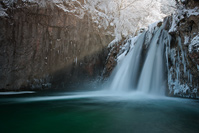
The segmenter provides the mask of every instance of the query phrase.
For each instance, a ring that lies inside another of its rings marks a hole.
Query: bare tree
[[[113,29],[115,31],[109,30],[108,31],[110,32],[107,33],[113,34],[118,40],[130,34],[134,34],[137,30],[143,27],[145,27],[149,24],[161,19],[166,15],[161,12],[161,1],[164,1],[162,0],[52,0],[56,6],[62,9],[67,12],[73,13],[76,17],[83,18],[85,13],[90,13],[92,17],[93,22],[97,24],[99,28],[104,27],[105,29],[110,28],[108,29]],[[26,1],[36,1],[39,3],[43,2],[45,3],[47,1],[43,0],[28,0]],[[63,3],[68,3],[66,4],[71,6],[64,6],[65,4]],[[172,1],[170,0],[164,0],[167,1]]]
[[[114,27],[115,31],[114,32],[115,36],[120,40],[122,36],[126,36],[130,34],[135,32],[135,31],[143,26],[143,27],[155,21],[156,20],[160,20],[163,15],[160,10],[160,0],[86,0],[86,3],[92,7],[88,7],[96,20],[100,24],[105,26],[106,29],[107,25],[108,24],[109,24]],[[100,17],[97,15],[101,15]]]

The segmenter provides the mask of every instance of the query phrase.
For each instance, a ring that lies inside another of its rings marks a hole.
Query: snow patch
[[[199,15],[199,8],[197,7],[193,9],[185,9],[186,14],[187,12],[187,17],[194,16],[195,16]]]
[[[195,51],[199,52],[199,34],[193,38],[190,45],[189,46],[189,51],[190,53],[194,51],[192,50],[197,50]]]
[[[156,30],[158,23],[163,22],[161,21],[157,21],[153,23],[148,26],[148,30],[151,34],[152,33]]]
[[[189,42],[189,36],[184,36],[184,45],[187,45]]]
[[[9,15],[5,12],[7,10],[5,9],[0,5],[0,17],[4,17]]]
[[[108,48],[110,48],[117,44],[117,42],[120,40],[115,39],[109,43]]]
[[[175,32],[177,29],[177,25],[180,21],[181,20],[185,17],[184,16],[188,17],[189,18],[191,16],[198,16],[199,14],[199,8],[197,7],[193,9],[185,9],[185,8],[184,6],[180,6],[178,10],[172,15],[172,22],[171,27],[169,31],[169,33]]]
[[[120,63],[128,53],[130,51],[133,49],[138,38],[141,34],[137,35],[139,36],[132,37],[126,41],[126,43],[121,47],[119,52],[117,56],[117,59],[116,59],[118,63]]]
[[[117,62],[119,63],[123,60],[127,53],[127,51],[123,52],[122,54],[117,57]]]
[[[2,11],[0,11],[0,17],[5,17],[9,15],[5,12],[3,11]]]
[[[177,24],[180,23],[178,22],[184,18],[183,14],[185,13],[181,10],[179,10],[174,14],[172,16],[172,22],[171,27],[169,31],[169,33],[176,32],[177,28]]]

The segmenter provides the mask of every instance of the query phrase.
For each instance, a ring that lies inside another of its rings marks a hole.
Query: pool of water
[[[3,133],[161,133],[199,133],[199,101],[197,100],[175,98],[157,97],[134,93],[130,94],[121,94],[123,93],[114,94],[107,92],[56,92],[44,93],[40,92],[36,93],[7,96],[0,96],[0,132]]]

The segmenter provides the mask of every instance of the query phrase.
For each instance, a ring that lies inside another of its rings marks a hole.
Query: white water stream
[[[130,91],[139,91],[139,92],[155,94],[160,95],[164,95],[165,93],[166,83],[165,72],[164,57],[164,50],[165,42],[166,44],[168,38],[168,34],[167,32],[163,30],[163,26],[159,28],[157,27],[153,27],[153,30],[149,30],[146,32],[144,32],[140,35],[135,43],[130,45],[135,45],[134,47],[127,55],[122,61],[123,62],[119,63],[113,72],[110,79],[110,87],[112,91],[117,91],[121,92]],[[145,50],[144,47],[148,47]]]

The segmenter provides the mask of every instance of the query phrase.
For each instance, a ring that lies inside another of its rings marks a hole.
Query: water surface
[[[41,92],[33,94],[16,95],[8,96],[0,96],[0,127],[1,133],[74,133],[157,133],[161,132],[164,133],[179,133],[177,132],[186,133],[199,133],[199,102],[195,100],[175,98],[157,97],[133,93],[135,94],[113,94],[109,92],[73,92],[69,93],[63,92],[46,92],[44,93]]]

